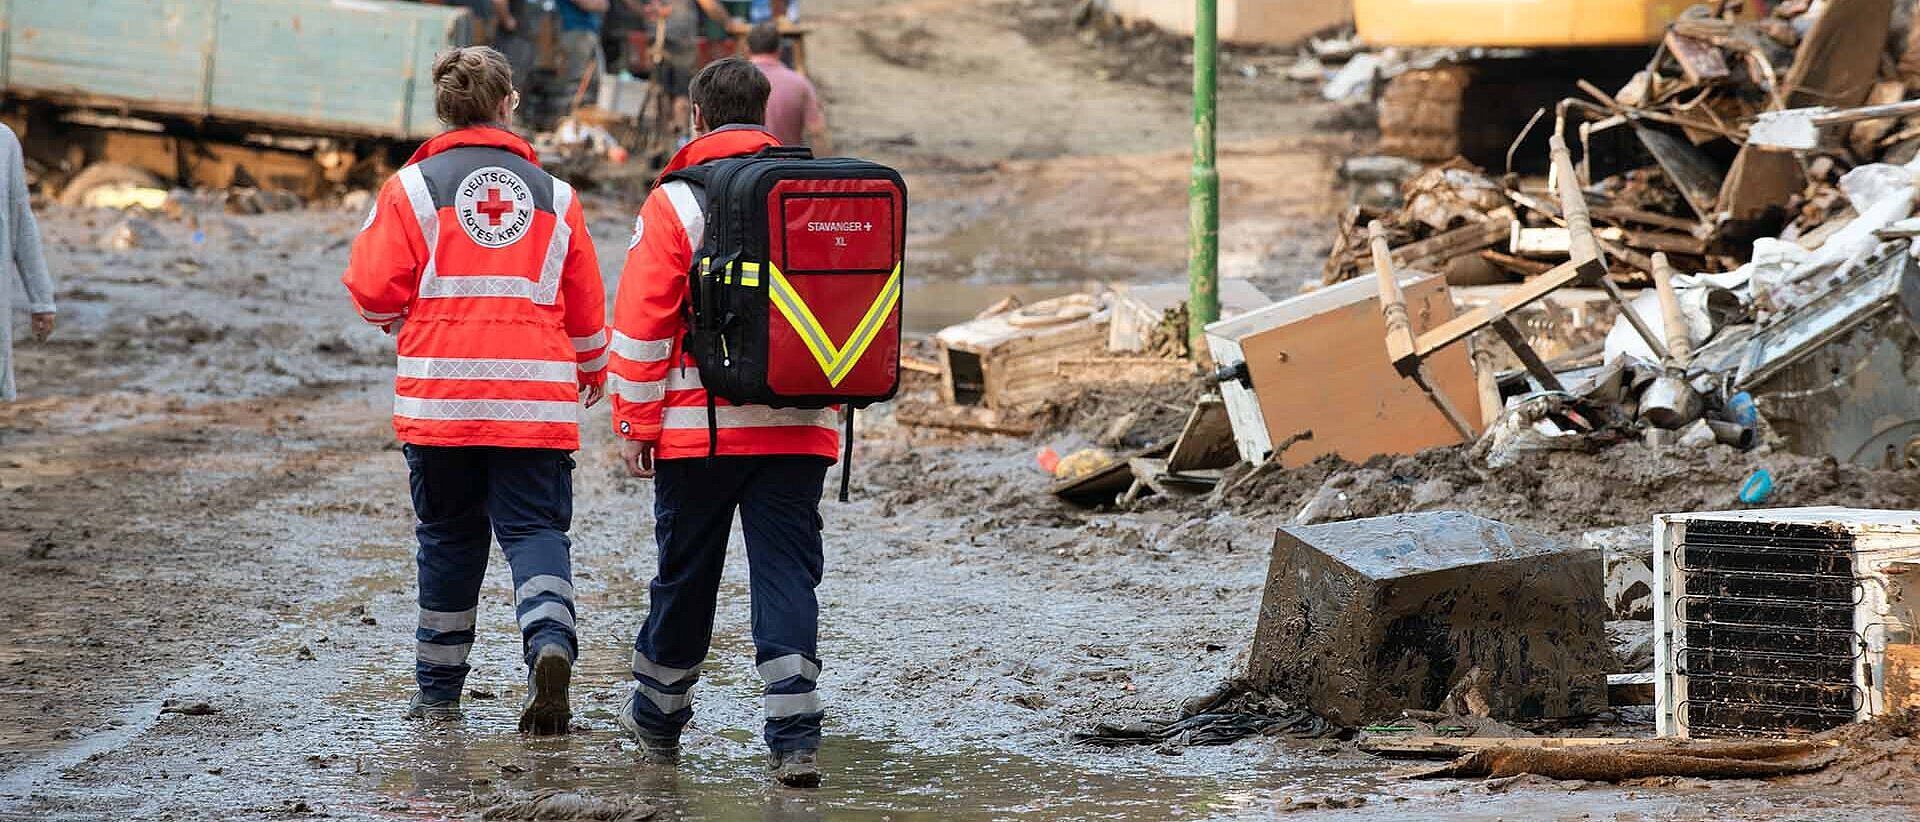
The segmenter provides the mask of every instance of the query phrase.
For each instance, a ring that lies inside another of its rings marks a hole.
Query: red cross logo
[[[475,208],[481,213],[488,217],[490,226],[500,226],[504,216],[511,214],[516,210],[515,201],[508,199],[503,199],[501,190],[497,188],[489,188],[487,199],[476,204]]]

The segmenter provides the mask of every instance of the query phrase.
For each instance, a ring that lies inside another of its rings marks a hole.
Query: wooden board
[[[1089,359],[1105,353],[1110,312],[1103,306],[1084,317],[1050,325],[1021,325],[1022,316],[1042,316],[1086,299],[1071,297],[1039,302],[1025,308],[948,327],[936,335],[943,372],[941,387],[942,398],[950,403],[972,404],[973,392],[961,384],[971,385],[977,373],[979,390],[976,403],[997,410],[1028,410],[1058,396],[1062,381],[1057,368],[1062,361]]]
[[[1878,73],[1890,24],[1894,0],[1828,0],[1823,12],[1802,40],[1796,52],[1792,67],[1783,83],[1789,108],[1816,106],[1848,108],[1860,105],[1870,91]]]
[[[1449,758],[1476,751],[1497,748],[1540,748],[1545,749],[1578,748],[1621,745],[1652,741],[1646,738],[1622,737],[1478,737],[1396,736],[1375,734],[1367,736],[1356,744],[1359,749],[1366,752],[1387,756]]]
[[[1742,147],[1725,180],[1718,197],[1718,208],[1727,213],[1735,220],[1764,220],[1770,212],[1782,213],[1791,198],[1805,187],[1806,179],[1797,159],[1791,152],[1769,151],[1753,146]]]
[[[1727,79],[1730,71],[1723,54],[1710,42],[1670,31],[1665,35],[1665,44],[1669,52],[1680,66],[1687,82],[1692,85],[1702,85]]]
[[[1430,447],[1458,443],[1459,435],[1418,387],[1395,371],[1385,348],[1385,325],[1373,282],[1354,282],[1324,290],[1344,289],[1336,294],[1308,294],[1294,300],[1318,300],[1330,303],[1297,320],[1243,337],[1240,341],[1258,405],[1271,442],[1278,443],[1303,430],[1313,430],[1313,438],[1294,444],[1281,458],[1283,467],[1298,467],[1330,453],[1358,462],[1378,454],[1410,454]],[[1435,384],[1469,420],[1481,420],[1478,393],[1466,346],[1456,344],[1427,358]],[[1455,315],[1444,277],[1430,276],[1403,286],[1413,330],[1418,334],[1439,326]]]
[[[1661,129],[1636,123],[1633,128],[1644,146],[1652,154],[1667,177],[1680,191],[1684,198],[1702,220],[1708,220],[1714,213],[1714,207],[1724,183],[1726,172],[1704,153],[1681,138]]]
[[[1218,398],[1207,397],[1200,400],[1190,415],[1184,428],[1167,459],[1166,470],[1179,473],[1205,469],[1222,469],[1230,466],[1240,458],[1236,451],[1230,422],[1224,402]]]

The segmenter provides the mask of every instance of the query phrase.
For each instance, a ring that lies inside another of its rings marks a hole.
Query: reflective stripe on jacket
[[[393,424],[401,441],[421,445],[578,449],[579,389],[604,381],[608,346],[603,283],[581,208],[570,186],[540,169],[530,145],[513,133],[489,126],[451,131],[429,140],[383,188],[353,247],[344,282],[362,319],[385,328],[399,324]]]
[[[608,389],[617,433],[629,439],[658,442],[657,457],[665,459],[705,457],[710,451],[707,397],[692,357],[684,351],[685,318],[683,309],[688,293],[688,274],[695,251],[702,245],[705,228],[701,202],[687,183],[676,181],[657,187],[641,207],[615,301]],[[839,450],[838,415],[833,409],[775,409],[763,406],[735,406],[717,397],[718,455],[806,454],[837,458]],[[728,127],[708,133],[684,146],[667,167],[666,172],[718,159],[751,154],[779,142],[767,131],[751,127]]]

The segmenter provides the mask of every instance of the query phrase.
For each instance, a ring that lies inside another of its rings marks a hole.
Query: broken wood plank
[[[1737,156],[1720,190],[1717,206],[1734,220],[1749,221],[1784,217],[1784,208],[1791,198],[1806,186],[1805,172],[1792,153],[1765,150],[1756,146],[1745,146]]]
[[[1492,249],[1487,249],[1479,252],[1481,258],[1501,268],[1526,277],[1537,276],[1548,271],[1553,267],[1551,264],[1503,253]]]
[[[1230,420],[1224,403],[1219,397],[1204,397],[1196,404],[1167,459],[1166,470],[1177,473],[1225,468],[1239,460]]]
[[[1628,231],[1622,239],[1624,245],[1632,248],[1653,251],[1698,255],[1705,254],[1707,243],[1693,235],[1658,231]]]
[[[1633,223],[1691,234],[1701,227],[1698,222],[1640,209],[1617,205],[1591,206],[1591,212],[1594,217],[1618,223]]]
[[[1513,215],[1512,209],[1502,208],[1488,213],[1487,220],[1466,225],[1391,249],[1390,256],[1396,267],[1413,271],[1435,272],[1438,264],[1455,257],[1466,255],[1495,245],[1507,238]],[[1370,251],[1356,254],[1354,265],[1361,269],[1372,268],[1372,256]]]
[[[1128,493],[1129,497],[1138,498],[1137,490],[1142,486],[1156,494],[1168,496],[1191,496],[1208,493],[1213,490],[1220,480],[1221,473],[1217,470],[1181,473],[1168,470],[1169,460],[1147,457],[1129,458],[1126,463],[1134,482]]]
[[[900,358],[900,365],[903,370],[939,376],[944,374],[938,362],[903,354]]]
[[[1784,83],[1786,102],[1788,107],[1827,106],[1842,108],[1858,106],[1866,97],[1878,74],[1891,21],[1894,0],[1830,0],[1799,45]]]
[[[1646,738],[1628,737],[1475,737],[1403,736],[1368,734],[1356,744],[1360,750],[1378,755],[1389,756],[1431,758],[1451,758],[1475,751],[1503,747],[1556,749],[1620,745],[1650,741]]]
[[[1118,495],[1128,490],[1135,480],[1127,460],[1116,459],[1095,470],[1079,476],[1058,480],[1051,484],[1048,490],[1050,494],[1066,501],[1085,506],[1096,506],[1112,503]]]
[[[1665,43],[1668,53],[1674,57],[1686,81],[1691,85],[1702,86],[1722,81],[1731,75],[1723,53],[1709,41],[1682,34],[1670,28],[1665,37]]]
[[[1495,301],[1464,312],[1418,337],[1415,342],[1415,354],[1423,358],[1464,338],[1498,319],[1516,311],[1560,288],[1577,282],[1598,280],[1606,274],[1605,266],[1596,259],[1588,259],[1577,262],[1569,261],[1553,267],[1546,273],[1518,285]]]
[[[1725,180],[1726,172],[1698,148],[1666,131],[1636,123],[1634,132],[1699,218],[1704,221],[1711,218]]]

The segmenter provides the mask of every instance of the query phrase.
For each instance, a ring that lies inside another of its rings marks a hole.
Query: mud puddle
[[[826,785],[817,791],[794,791],[768,786],[758,743],[739,734],[691,733],[686,758],[676,770],[638,765],[629,747],[613,730],[585,729],[564,740],[525,742],[508,733],[471,731],[476,724],[510,729],[514,711],[506,706],[470,713],[462,728],[418,729],[407,739],[392,740],[367,766],[380,773],[377,790],[395,797],[416,814],[454,813],[485,801],[491,792],[512,795],[548,788],[645,801],[659,809],[664,820],[930,820],[1078,819],[1135,820],[1264,818],[1263,783],[1278,774],[1253,771],[1213,781],[1068,768],[1015,755],[984,750],[963,754],[926,754],[902,742],[855,737],[831,726],[820,756],[831,770]]]
[[[1145,752],[1121,756],[1059,744],[1037,749],[982,743],[982,727],[909,739],[897,725],[867,726],[868,718],[894,710],[855,673],[822,677],[829,710],[821,757],[828,779],[821,791],[797,792],[769,786],[759,734],[759,681],[752,671],[744,565],[736,543],[723,584],[713,649],[696,692],[696,717],[685,738],[685,759],[677,770],[645,766],[616,722],[625,695],[630,632],[644,618],[645,584],[653,569],[647,545],[610,545],[588,535],[593,556],[576,555],[576,581],[581,592],[582,651],[574,682],[575,733],[563,739],[527,740],[512,731],[524,691],[517,630],[499,593],[508,583],[502,562],[490,569],[461,722],[436,725],[402,721],[398,715],[411,687],[401,632],[410,624],[409,570],[390,553],[381,572],[355,580],[341,600],[320,609],[307,624],[337,621],[358,612],[377,617],[381,643],[355,645],[340,678],[345,685],[323,701],[326,733],[306,734],[297,750],[351,779],[334,790],[385,798],[361,801],[357,812],[434,817],[460,814],[495,799],[552,788],[650,803],[665,820],[973,820],[1044,819],[1135,820],[1269,818],[1275,788],[1369,794],[1380,784],[1372,766],[1308,748],[1295,752],[1252,745],[1175,757]],[[856,667],[861,656],[899,663],[897,644],[856,627],[865,619],[841,620],[830,574],[822,646],[828,670]],[[1004,716],[1025,712],[1013,704],[987,709]],[[350,612],[344,602],[367,603]]]

